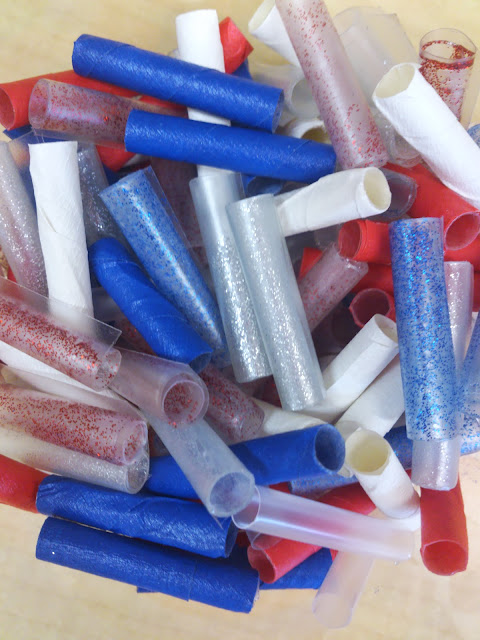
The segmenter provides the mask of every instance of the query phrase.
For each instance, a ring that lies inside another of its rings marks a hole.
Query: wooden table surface
[[[34,558],[36,539],[44,518],[0,506],[0,640],[144,640],[246,638],[356,640],[477,640],[480,636],[480,515],[477,484],[480,477],[480,455],[462,459],[462,483],[467,513],[470,542],[470,560],[467,572],[449,578],[433,576],[424,569],[417,551],[413,560],[398,566],[380,561],[376,563],[351,625],[346,630],[325,632],[310,613],[314,591],[263,592],[251,615],[235,614],[161,595],[136,595],[135,588],[38,561]],[[3,0],[0,4],[0,79],[6,81],[69,68],[73,41],[82,33],[90,33],[134,44],[149,49],[167,53],[175,47],[174,17],[179,13],[200,8],[217,8],[220,19],[230,15],[244,32],[259,0],[222,0],[27,0]],[[362,0],[361,5],[381,5],[386,11],[396,12],[415,46],[426,32],[439,27],[454,27],[466,32],[475,42],[480,43],[480,0],[386,0],[382,2]],[[259,43],[253,56],[260,61],[281,62]],[[352,0],[329,0],[328,7],[333,15],[352,5]],[[475,121],[480,121],[480,111],[477,107]]]

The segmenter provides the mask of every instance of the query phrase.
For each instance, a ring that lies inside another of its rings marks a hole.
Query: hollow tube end
[[[480,233],[480,214],[477,210],[472,212],[463,213],[452,221],[445,229],[444,243],[446,250],[460,250],[471,244]]]
[[[217,480],[212,488],[208,499],[207,508],[212,515],[220,517],[228,517],[234,514],[248,508],[252,501],[252,498],[255,494],[255,482],[253,474],[245,470],[245,472],[234,472],[228,473]],[[233,519],[234,523],[238,526],[237,522]]]

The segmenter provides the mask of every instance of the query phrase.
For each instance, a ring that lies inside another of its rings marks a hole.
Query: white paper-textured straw
[[[279,13],[274,0],[264,0],[255,12],[249,22],[248,27],[250,33],[259,40],[281,55],[292,64],[300,67],[299,61]]]
[[[320,419],[297,412],[287,411],[274,406],[266,402],[253,398],[254,402],[264,411],[264,421],[262,427],[255,435],[256,438],[264,437],[290,431],[299,430],[325,423]]]

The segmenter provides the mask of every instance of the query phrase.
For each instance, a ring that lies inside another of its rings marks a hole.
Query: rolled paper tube
[[[465,358],[472,322],[473,298],[473,289],[474,273],[472,265],[468,262],[445,262],[444,264],[448,307],[457,372],[460,372]]]
[[[366,325],[371,318],[376,315],[382,315],[395,321],[395,312],[394,299],[390,294],[379,289],[366,289],[356,294],[349,306],[350,311],[356,324],[361,328]]]
[[[201,338],[214,348],[213,358],[224,366],[229,363],[226,341],[219,310],[215,300],[177,229],[170,206],[152,169],[148,168],[130,174],[102,192],[101,198],[120,227],[129,243],[162,295],[182,313]]]
[[[387,366],[398,353],[398,343],[396,327],[394,322],[383,316],[378,315],[373,317],[335,358],[326,368],[323,373],[326,387],[326,395],[324,400],[314,407],[306,408],[306,412],[326,420],[333,420],[345,412]]]
[[[421,555],[424,564],[429,571],[438,575],[451,575],[466,570],[468,561],[468,536],[460,480],[451,491],[436,491],[422,488],[420,501],[421,515]]]
[[[20,284],[43,295],[47,295],[47,283],[45,271],[45,267],[36,220],[35,211],[7,143],[1,141],[0,146],[0,243],[16,281]],[[1,89],[0,91],[0,111],[1,109]]]
[[[356,325],[350,311],[343,304],[339,304],[317,327],[312,334],[316,352],[319,357],[338,354],[355,336],[359,332],[360,327]]]
[[[375,432],[363,429],[359,429],[346,439],[346,455],[345,464],[356,477],[362,487],[377,507],[386,515],[391,518],[405,518],[414,514],[419,508],[419,498],[409,478],[388,442]]]
[[[282,134],[296,138],[307,139],[313,140],[319,142],[327,142],[328,140],[323,121],[318,118],[313,118],[309,119],[291,119],[282,129]]]
[[[456,251],[449,250],[445,251],[444,257],[445,261],[467,261],[471,263],[476,271],[480,271],[480,238],[477,237],[472,243],[460,250]]]
[[[182,161],[267,177],[303,182],[313,182],[321,177],[333,172],[336,158],[333,146],[279,135],[273,135],[263,131],[198,122],[175,117],[136,111],[132,111],[127,122],[125,142],[127,150],[148,155]]]
[[[0,503],[31,512],[37,514],[36,501],[37,491],[43,479],[46,478],[46,474],[4,456],[0,454]]]
[[[409,176],[382,167],[382,172],[387,179],[392,196],[390,207],[385,213],[376,216],[375,221],[380,222],[389,222],[402,217],[409,212],[416,198],[417,190],[417,182]]]
[[[322,376],[314,348],[292,266],[287,253],[285,242],[278,219],[273,196],[263,195],[228,205],[227,211],[239,253],[240,259],[269,361],[279,393],[283,408],[298,411],[320,402],[324,395]]]
[[[298,66],[292,65],[279,65],[257,64],[253,68],[253,76],[255,81],[279,88],[283,90],[285,99],[285,107],[294,117],[302,119],[314,118],[318,116],[318,108],[313,99],[312,94],[304,75],[302,71]]]
[[[336,246],[332,244],[324,253],[321,259],[302,279],[299,283],[299,290],[310,330],[314,330],[367,273],[369,268],[366,263],[351,260],[340,255]]]
[[[245,80],[234,76],[114,41],[89,35],[82,35],[75,41],[71,64],[79,75],[101,79],[109,78],[121,86],[127,87],[140,94],[145,94],[167,100],[172,98],[177,103],[229,119],[246,125],[271,131],[276,129],[283,105],[283,98],[281,90]]]
[[[28,113],[28,106],[31,93],[35,85],[40,79],[45,78],[97,90],[115,94],[121,96],[134,96],[136,92],[106,83],[82,77],[71,70],[60,72],[19,80],[13,82],[0,84],[0,121],[5,128],[9,130],[29,124]]]
[[[370,288],[377,288],[392,294],[394,289],[393,284],[393,278],[391,266],[370,263],[368,266],[368,271],[364,277],[352,288],[352,292],[355,293]]]
[[[254,398],[254,402],[260,407],[264,414],[263,424],[257,434],[257,437],[264,437],[297,430],[303,430],[309,427],[314,427],[324,423],[317,418],[296,412],[286,411],[264,401]]]
[[[39,487],[36,504],[38,511],[44,515],[55,517],[130,537],[153,542],[213,558],[230,556],[238,531],[230,519],[218,520],[213,519],[203,506],[197,503],[150,495],[146,493],[131,495],[59,477],[51,477],[44,480]]]
[[[364,589],[374,562],[374,558],[349,552],[339,552],[335,558],[331,567],[317,593],[312,604],[312,609],[315,616],[326,629],[337,629],[346,627],[350,623],[357,603]]]
[[[408,211],[408,215],[413,218],[424,217],[442,217],[444,221],[445,245],[445,250],[458,250],[468,246],[473,242],[480,232],[480,212],[474,210],[471,204],[443,184],[423,165],[419,164],[411,168],[400,167],[396,165],[389,165],[397,172],[415,180],[417,184],[417,195],[412,205]]]
[[[212,365],[208,365],[202,372],[200,376],[208,389],[209,401],[206,417],[209,423],[215,430],[228,444],[256,438],[264,420],[264,411],[237,386]]]
[[[118,171],[124,167],[128,162],[134,158],[135,154],[127,151],[125,149],[108,147],[98,145],[97,150],[103,165],[112,171]]]
[[[323,581],[332,564],[332,556],[330,550],[322,548],[295,567],[281,578],[270,584],[266,583],[261,584],[260,589],[265,590],[292,589],[318,589]]]
[[[121,356],[112,346],[118,338],[119,332],[111,327],[79,313],[77,309],[39,295],[5,279],[0,279],[0,316],[2,320],[0,327],[0,340],[30,356],[97,391],[105,389],[116,374],[119,368]]]
[[[313,267],[320,260],[323,255],[323,251],[312,247],[307,247],[303,249],[301,264],[298,277],[300,281]]]
[[[123,246],[117,241],[111,238],[103,238],[90,247],[90,260],[95,274],[99,281],[115,301],[130,321],[138,330],[158,356],[188,364],[197,372],[209,363],[211,355],[211,347],[203,341],[188,323],[184,316],[160,294]]]
[[[160,592],[186,600],[193,600],[228,610],[248,613],[253,606],[259,586],[256,572],[227,561],[204,557],[148,542],[141,541],[83,526],[54,518],[48,518],[43,525],[37,544],[36,558],[103,577],[138,586],[149,591]]]
[[[129,113],[134,109],[144,110],[171,115],[178,115],[178,110],[165,108],[160,106],[139,101],[47,79],[42,79],[37,82],[31,94],[29,104],[29,120],[34,130],[44,132],[55,137],[59,136],[65,139],[76,140],[108,146],[124,148],[125,129]]]
[[[248,23],[248,30],[252,35],[278,53],[292,64],[300,67],[300,63],[295,52],[276,5],[275,0],[263,0]]]
[[[357,261],[377,263],[389,265],[391,262],[388,223],[375,222],[368,220],[352,220],[344,224],[340,230],[338,239],[338,243],[340,255]]]
[[[23,389],[9,385],[0,385],[0,396],[2,403],[0,414],[4,423],[12,425],[12,429],[24,432],[36,438],[117,464],[128,464],[140,457],[147,441],[147,426],[141,418],[70,401],[49,394]]]
[[[422,76],[416,65],[405,63],[393,67],[378,84],[373,95],[373,99],[378,109],[390,120],[397,131],[417,150],[433,172],[444,184],[473,205],[474,210],[480,208],[480,188],[477,178],[476,168],[480,160],[480,150],[440,97]]]
[[[285,235],[290,235],[331,226],[351,220],[377,215],[387,210],[391,201],[391,195],[387,180],[381,171],[374,168],[343,171],[327,176],[308,186],[281,196],[278,208],[278,213]]]
[[[233,516],[233,521],[239,528],[256,531],[342,551],[351,551],[397,561],[406,560],[412,555],[413,537],[411,532],[402,530],[390,521],[378,520],[341,509],[263,487],[257,487],[253,498],[247,507]]]
[[[226,205],[241,199],[244,194],[237,175],[226,173],[217,173],[202,176],[190,182],[190,187],[208,258],[210,270],[215,288],[228,346],[236,379],[240,382],[244,382],[268,376],[271,372],[253,306],[242,269],[240,259],[226,211]]]
[[[226,73],[232,73],[238,69],[248,58],[248,57],[253,50],[252,46],[234,22],[230,17],[225,17],[219,24],[220,37],[222,45],[223,51],[225,70]]]
[[[41,144],[30,145],[30,170],[34,187],[37,209],[38,227],[45,264],[49,293],[51,297],[75,306],[88,315],[93,315],[93,307],[85,233],[77,154],[77,142],[57,142]]]

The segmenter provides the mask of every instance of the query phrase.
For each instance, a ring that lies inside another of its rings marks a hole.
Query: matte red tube
[[[408,211],[408,215],[415,218],[420,217],[442,217],[444,221],[444,240],[445,248],[449,250],[457,250],[467,246],[477,237],[480,231],[480,212],[472,205],[446,186],[439,180],[423,165],[419,164],[412,168],[407,168],[394,165],[385,165],[390,169],[413,178],[417,183],[417,195],[410,210]]]
[[[357,326],[361,328],[376,314],[383,315],[395,321],[395,308],[393,296],[387,292],[377,288],[369,288],[358,292],[350,303],[349,309]]]
[[[358,261],[388,265],[391,265],[391,257],[389,239],[388,223],[374,222],[367,220],[352,220],[342,225],[339,233],[338,240],[339,251],[340,255]]]
[[[468,562],[468,538],[460,480],[454,489],[447,491],[436,491],[422,488],[420,501],[421,517],[421,554],[424,565],[430,571],[438,575],[448,576],[466,570]]]
[[[474,275],[474,279],[473,302],[473,312],[480,312],[480,273],[475,271]]]
[[[304,248],[299,271],[298,278],[301,279],[310,271],[321,258],[323,253],[320,249],[307,247]]]
[[[127,162],[135,156],[135,154],[124,149],[111,147],[97,146],[97,150],[101,160],[104,165],[113,171],[117,171],[124,167]]]
[[[0,455],[0,503],[11,506],[34,513],[38,513],[36,506],[36,499],[38,488],[43,479],[48,476],[46,474],[2,455]]]
[[[469,261],[473,266],[475,271],[480,271],[480,238],[476,238],[473,242],[461,250],[455,251],[449,250],[445,251],[444,260],[447,261]]]
[[[224,55],[225,69],[225,73],[232,73],[241,66],[253,50],[253,47],[230,17],[227,17],[219,23],[220,37]]]
[[[353,287],[352,292],[356,293],[365,289],[374,288],[380,289],[393,295],[393,281],[392,270],[390,266],[371,263],[369,263],[369,271],[355,287]],[[452,258],[452,260],[461,260],[461,258]]]

